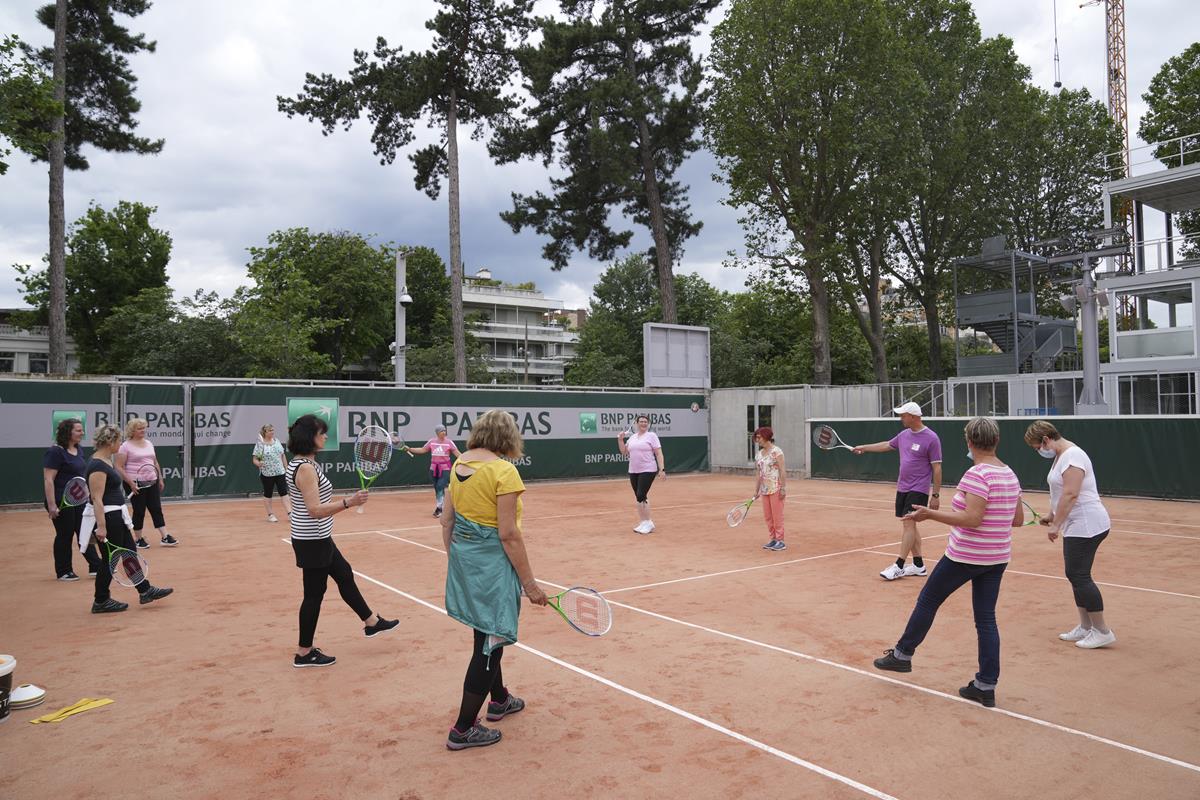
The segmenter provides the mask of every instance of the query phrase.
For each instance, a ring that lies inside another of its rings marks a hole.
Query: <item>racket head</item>
[[[737,527],[744,521],[748,514],[750,506],[750,502],[744,502],[734,507],[727,513],[726,520],[729,527]]]
[[[1022,500],[1026,515],[1030,518],[1025,521],[1022,526],[1031,526],[1039,523],[1041,518],[1040,516],[1027,501]]]
[[[108,551],[108,566],[115,581],[122,586],[133,588],[147,580],[149,572],[148,564],[141,554],[135,551],[109,545]]]
[[[87,482],[84,478],[76,476],[70,479],[64,487],[61,504],[62,507],[76,507],[85,504],[90,499],[90,491]]]
[[[573,628],[586,635],[596,637],[604,635],[612,628],[612,614],[610,605],[600,593],[588,587],[573,587],[551,598],[555,606]]]
[[[140,489],[146,489],[157,485],[159,478],[158,469],[152,464],[147,463],[139,467],[134,476],[135,485]]]
[[[842,446],[842,442],[832,427],[828,425],[821,425],[814,428],[812,436],[813,442],[817,447],[827,450],[836,448]]]
[[[379,426],[366,426],[355,440],[354,451],[355,468],[365,477],[375,477],[387,470],[393,450],[391,434]]]

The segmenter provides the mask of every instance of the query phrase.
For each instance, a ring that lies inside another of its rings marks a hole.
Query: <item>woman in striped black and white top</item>
[[[1012,470],[995,456],[1000,437],[998,424],[992,418],[975,417],[964,428],[969,455],[974,462],[959,482],[950,510],[933,510],[917,504],[907,517],[919,521],[930,519],[952,526],[945,555],[939,560],[920,593],[905,630],[895,647],[873,662],[878,669],[911,673],[912,656],[927,634],[941,605],[962,585],[971,582],[973,613],[977,633],[979,670],[973,680],[959,690],[960,696],[988,707],[995,706],[995,689],[1000,673],[1000,640],[995,612],[1002,577],[1011,557],[1011,529],[1024,523],[1020,484]]]
[[[343,599],[365,623],[364,634],[370,637],[397,627],[399,620],[387,620],[373,613],[356,585],[351,567],[338,550],[332,538],[333,514],[366,503],[368,492],[362,491],[334,500],[332,483],[318,468],[315,456],[326,443],[328,425],[314,415],[304,415],[295,421],[289,431],[288,448],[295,456],[287,466],[285,475],[292,507],[291,534],[297,567],[302,570],[304,594],[299,613],[299,640],[293,667],[329,666],[337,660],[312,645],[328,578],[333,578]]]

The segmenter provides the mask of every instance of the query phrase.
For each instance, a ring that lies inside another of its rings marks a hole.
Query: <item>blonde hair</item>
[[[118,426],[111,424],[105,424],[97,428],[94,434],[94,447],[98,449],[121,443],[123,436],[121,430]]]
[[[968,422],[964,429],[968,442],[979,450],[994,451],[999,443],[1000,437],[999,425],[994,419],[985,417],[975,417]]]
[[[482,448],[511,458],[519,458],[523,453],[523,443],[521,435],[513,416],[505,411],[492,409],[486,412],[477,419],[472,428],[467,444],[468,449]]]
[[[1039,446],[1042,440],[1046,438],[1053,440],[1061,439],[1061,435],[1053,424],[1044,420],[1038,420],[1028,426],[1023,438],[1027,444],[1034,447]]]
[[[260,429],[260,437],[264,437],[268,431],[273,431],[274,429],[273,425],[269,424],[264,424]]]
[[[139,417],[135,417],[127,420],[125,427],[125,434],[126,438],[132,438],[133,431],[139,428],[148,428],[148,422],[146,419]]]

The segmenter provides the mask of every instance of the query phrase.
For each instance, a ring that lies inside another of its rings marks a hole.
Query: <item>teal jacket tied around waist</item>
[[[520,580],[503,547],[497,528],[476,523],[456,513],[451,537],[445,593],[446,609],[450,617],[486,634],[484,654],[489,656],[494,648],[517,641],[518,619],[522,591]]]

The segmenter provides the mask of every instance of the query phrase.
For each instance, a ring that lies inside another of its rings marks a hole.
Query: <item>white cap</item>
[[[911,414],[919,417],[922,416],[922,409],[920,405],[915,402],[910,401],[892,410],[897,414]]]

